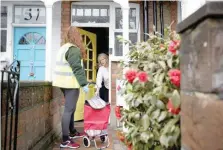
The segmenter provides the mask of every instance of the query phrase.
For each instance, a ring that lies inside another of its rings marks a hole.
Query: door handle
[[[35,78],[34,74],[35,76],[35,74],[33,70],[33,61],[31,61],[30,64],[30,72],[28,76],[30,77],[34,77]]]

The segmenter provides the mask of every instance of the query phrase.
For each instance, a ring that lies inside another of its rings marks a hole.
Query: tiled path
[[[116,132],[114,129],[109,128],[108,133],[109,134],[110,146],[105,150],[126,150],[125,146],[117,139]],[[74,141],[78,143],[82,146],[77,150],[96,150],[95,145],[94,147],[94,143],[91,143],[91,146],[89,148],[85,148],[82,143],[82,138],[78,139],[77,139]],[[67,149],[60,149],[59,145],[60,143],[60,141],[56,141],[49,150],[69,150]],[[75,128],[76,126],[77,130],[82,130],[83,132],[83,123],[75,123]],[[98,141],[99,145],[101,143],[99,139]]]

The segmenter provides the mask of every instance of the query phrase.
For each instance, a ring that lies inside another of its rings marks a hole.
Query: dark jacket
[[[73,72],[80,86],[82,87],[86,85],[87,85],[87,81],[85,73],[84,67],[82,67],[81,62],[81,53],[79,48],[72,46],[72,48],[71,46],[67,52],[66,51],[65,57],[69,64],[72,69]]]

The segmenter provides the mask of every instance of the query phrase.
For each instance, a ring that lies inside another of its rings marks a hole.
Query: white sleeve
[[[101,67],[100,67],[97,74],[96,85],[97,83],[97,88],[99,88],[99,90],[102,86],[103,75],[102,71],[103,71]]]

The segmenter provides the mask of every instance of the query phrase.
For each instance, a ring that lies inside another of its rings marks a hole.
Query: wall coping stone
[[[202,21],[208,18],[214,18],[223,17],[223,2],[215,1],[217,2],[208,2],[203,6],[200,8],[195,12],[178,24],[176,30],[178,33],[182,33],[183,32],[189,28],[198,24]]]
[[[42,81],[20,81],[20,88],[23,87],[30,87],[45,86],[52,86],[52,82]],[[7,86],[7,85],[6,81],[3,82],[4,86],[2,87],[6,88]]]
[[[34,82],[26,81],[20,81],[20,87],[28,87],[43,86],[52,86],[52,82],[42,81],[32,81]]]

